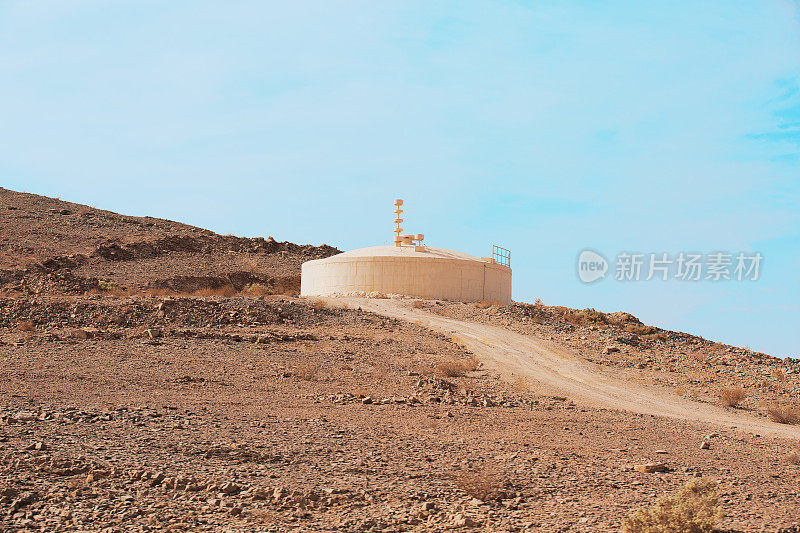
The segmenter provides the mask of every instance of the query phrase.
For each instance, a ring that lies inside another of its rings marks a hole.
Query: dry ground
[[[470,360],[463,346],[421,327],[356,310],[324,307],[293,298],[109,299],[94,298],[48,299],[27,306],[17,299],[2,301],[5,320],[0,351],[0,393],[5,401],[0,429],[0,473],[7,530],[99,530],[113,525],[123,530],[424,530],[449,530],[456,527],[516,531],[615,531],[628,512],[702,474],[719,480],[727,518],[719,526],[745,531],[785,529],[797,523],[797,466],[786,461],[797,442],[741,434],[698,424],[577,405],[563,398],[540,394],[526,383],[508,382],[483,369],[444,379],[437,375],[437,364]],[[500,501],[477,501],[459,487],[458,476],[467,471],[497,482]],[[669,467],[666,473],[645,474],[631,470],[634,464],[661,461]],[[35,331],[18,331],[15,325],[29,318]]]
[[[335,248],[220,235],[168,221],[119,215],[53,199],[0,189],[0,531],[453,531],[617,531],[625,515],[701,475],[717,480],[725,517],[719,530],[798,532],[798,441],[725,429],[701,422],[652,416],[584,404],[548,390],[537,380],[511,376],[479,363],[461,341],[414,324],[352,308],[295,298],[301,262],[335,253]],[[741,385],[746,395],[738,409],[758,418],[772,402],[798,405],[798,364],[680,334],[646,327],[625,313],[607,314],[521,304],[508,306],[421,302],[415,311],[473,324],[487,324],[546,340],[617,379],[628,379],[639,388],[656,386],[718,410],[720,389]],[[653,461],[665,464],[665,472],[644,474],[632,467]]]

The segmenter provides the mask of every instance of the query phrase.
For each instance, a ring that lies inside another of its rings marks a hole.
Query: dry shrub
[[[467,372],[472,371],[477,371],[480,366],[480,362],[476,356],[472,355],[466,359],[462,363],[463,367]]]
[[[417,362],[411,365],[410,371],[414,374],[422,376],[432,376],[436,372],[435,368],[430,365],[427,365],[420,362]]]
[[[101,292],[106,295],[117,296],[125,296],[125,288],[118,283],[114,281],[108,280],[98,280],[98,287]]]
[[[259,283],[252,283],[245,286],[240,292],[244,295],[257,297],[271,294],[272,292],[271,288],[266,285]]]
[[[713,531],[714,523],[723,517],[716,491],[716,481],[704,478],[690,481],[675,495],[662,497],[655,505],[637,510],[623,521],[623,533],[705,533]]]
[[[800,451],[795,450],[786,455],[786,459],[787,463],[794,465],[800,465]]]
[[[779,404],[774,404],[767,409],[767,414],[771,421],[783,424],[800,424],[800,411],[797,410],[789,406],[783,406]]]
[[[232,285],[225,285],[220,287],[210,287],[202,288],[198,290],[193,292],[192,295],[198,297],[230,297],[236,294],[236,288]]]
[[[534,302],[534,305],[539,307],[544,306],[544,305],[543,301],[539,298],[537,297]]]
[[[17,330],[24,332],[31,332],[35,331],[35,327],[32,321],[28,320],[23,320],[25,321],[20,321],[17,325]]]
[[[464,375],[466,371],[461,361],[455,360],[443,362],[436,365],[435,369],[436,373],[444,377],[459,377]]]
[[[299,296],[299,292],[301,284],[301,275],[294,275],[290,276],[277,277],[272,280],[273,288],[273,294],[280,294],[295,297]]]
[[[451,335],[449,338],[451,342],[456,343],[454,344],[464,345],[465,343],[463,338],[457,335]]]
[[[477,357],[473,355],[466,359],[462,360],[451,360],[437,364],[435,368],[436,373],[444,377],[459,377],[464,375],[468,372],[478,370],[480,363]]]
[[[570,311],[564,314],[564,319],[567,323],[574,324],[578,324],[580,321],[580,315],[581,314]]]
[[[314,299],[311,303],[311,307],[316,311],[321,311],[327,309],[328,306],[326,301],[321,299]]]
[[[636,325],[628,325],[624,328],[626,332],[632,333],[638,335],[658,335],[659,329],[652,326]]]
[[[412,303],[411,307],[415,309],[419,309],[424,308],[424,302],[420,300],[416,300]]]
[[[487,467],[477,471],[464,471],[456,473],[453,477],[456,485],[463,492],[472,497],[482,501],[499,500],[507,496],[505,489],[511,486],[507,478],[506,474],[500,470]]]
[[[681,386],[677,386],[679,387],[676,387],[675,392],[678,396],[682,397],[685,396],[686,392],[686,391],[685,387]]]
[[[579,313],[580,316],[584,317],[587,321],[595,323],[599,323],[608,324],[610,321],[609,317],[604,313],[596,310],[592,308],[586,308]]]
[[[731,407],[736,407],[739,403],[745,399],[746,395],[744,389],[739,386],[734,386],[723,389],[719,396],[721,405]]]
[[[316,366],[311,364],[305,364],[294,368],[291,374],[300,379],[306,381],[313,381],[317,379],[317,372],[318,370]]]
[[[532,386],[526,378],[519,376],[512,384],[512,389],[518,392],[529,392],[532,390]]]
[[[774,369],[772,373],[773,378],[776,380],[780,382],[785,382],[787,379],[787,374],[781,369]]]
[[[484,301],[476,302],[475,301],[474,306],[480,309],[486,309],[494,306],[498,306],[502,305],[502,303],[497,301],[490,301],[482,300]]]

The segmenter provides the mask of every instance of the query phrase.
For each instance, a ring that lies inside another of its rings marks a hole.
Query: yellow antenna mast
[[[400,234],[402,233],[402,229],[399,224],[403,222],[403,219],[399,217],[403,213],[403,209],[400,207],[404,204],[402,199],[396,199],[394,202],[395,208],[394,212],[396,216],[394,221],[396,225],[394,231],[396,234],[394,238],[394,242],[397,247],[401,246],[402,238]]]

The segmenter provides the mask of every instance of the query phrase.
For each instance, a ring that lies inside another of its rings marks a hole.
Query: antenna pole
[[[396,227],[394,230],[395,233],[394,242],[397,247],[401,246],[402,239],[400,235],[402,233],[402,229],[399,224],[403,222],[403,219],[399,217],[403,213],[403,209],[400,207],[404,204],[402,199],[396,199],[394,203],[395,207],[394,214],[395,212],[395,221]]]

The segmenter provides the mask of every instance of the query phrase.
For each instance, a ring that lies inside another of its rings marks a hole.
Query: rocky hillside
[[[59,200],[0,188],[0,295],[9,296],[40,294],[104,294],[123,295],[146,294],[205,294],[230,295],[243,292],[254,295],[298,293],[301,262],[340,253],[338,249],[325,245],[317,247],[276,241],[272,238],[247,238],[225,236],[176,222],[148,217],[131,217]]]

